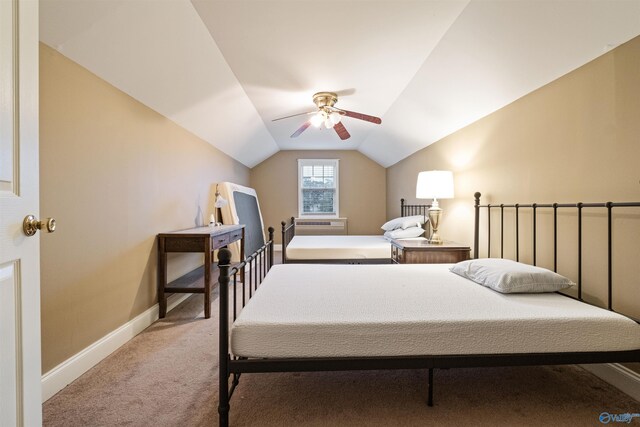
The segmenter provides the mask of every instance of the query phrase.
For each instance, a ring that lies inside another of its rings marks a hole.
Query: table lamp
[[[425,199],[434,199],[428,212],[429,221],[432,229],[431,235],[429,239],[429,243],[442,245],[443,241],[437,233],[442,216],[443,211],[439,206],[438,199],[454,198],[454,194],[453,175],[451,171],[424,171],[419,173],[416,188],[416,198]]]
[[[220,226],[223,224],[222,223],[218,221],[218,212],[219,208],[221,208],[229,204],[228,200],[224,199],[221,195],[218,190],[218,185],[216,185],[215,199],[214,204],[214,216],[215,214],[213,226]]]

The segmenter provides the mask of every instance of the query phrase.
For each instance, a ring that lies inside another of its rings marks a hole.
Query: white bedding
[[[516,353],[606,351],[640,349],[640,326],[628,318],[554,293],[540,294],[500,294],[449,272],[446,264],[414,265],[311,265],[290,264],[274,266],[233,325],[231,333],[231,350],[236,356],[255,357],[341,357]]]
[[[308,260],[329,259],[383,259],[391,257],[391,246],[389,240],[381,235],[354,235],[340,236],[333,235],[329,236],[295,236],[286,247],[286,254],[287,258],[293,260],[304,259]]]

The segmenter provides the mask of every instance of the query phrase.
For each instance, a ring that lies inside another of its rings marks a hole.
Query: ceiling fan
[[[313,95],[313,101],[319,110],[308,112],[300,113],[271,120],[276,121],[298,116],[314,114],[314,115],[292,134],[290,138],[296,138],[312,125],[318,128],[324,127],[328,129],[333,128],[342,141],[350,138],[350,135],[341,121],[343,116],[349,117],[377,124],[381,124],[382,120],[380,118],[356,112],[340,109],[334,106],[338,100],[337,94],[332,92],[319,92]]]

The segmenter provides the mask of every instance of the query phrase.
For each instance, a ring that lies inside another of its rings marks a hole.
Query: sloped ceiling
[[[133,0],[88,1],[74,0],[40,0],[40,40],[251,168],[281,149],[356,149],[386,167],[546,84],[640,34],[640,0],[570,0],[372,1],[166,0],[141,1]],[[272,122],[277,117],[313,110],[312,94],[319,91],[339,91],[338,107],[382,117],[382,126],[347,118],[343,122],[353,137],[342,142],[332,130],[310,128],[297,139],[288,137],[307,119],[303,116]]]

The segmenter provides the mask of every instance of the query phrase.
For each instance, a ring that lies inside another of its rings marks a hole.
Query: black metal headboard
[[[540,204],[536,203],[524,204],[480,204],[481,193],[475,192],[475,201],[474,244],[474,258],[479,258],[480,242],[480,212],[482,208],[487,209],[487,257],[491,257],[491,209],[499,209],[500,213],[500,258],[504,258],[504,215],[505,209],[514,210],[515,220],[515,255],[516,261],[520,261],[520,214],[522,209],[530,209],[532,218],[532,264],[536,265],[537,240],[538,236],[537,217],[539,210],[551,208],[553,216],[553,271],[557,273],[558,259],[558,209],[576,209],[578,226],[577,231],[577,261],[578,265],[577,290],[577,299],[584,302],[582,290],[583,259],[582,255],[583,243],[583,208],[606,208],[607,216],[607,281],[608,291],[607,308],[613,312],[613,262],[612,258],[613,248],[612,229],[613,209],[623,207],[640,207],[640,202],[560,203]],[[627,316],[640,323],[640,320],[627,315]],[[562,294],[573,298],[571,295]]]
[[[404,198],[401,198],[401,212],[400,216],[402,217],[407,216],[422,215],[426,218],[428,215],[428,211],[430,207],[431,209],[431,204],[406,204]]]

